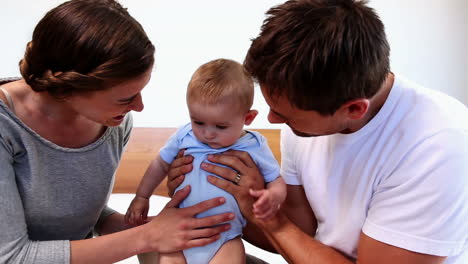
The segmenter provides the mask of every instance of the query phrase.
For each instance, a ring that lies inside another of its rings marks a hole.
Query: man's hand
[[[212,176],[208,177],[209,182],[230,193],[235,197],[240,208],[244,216],[250,221],[256,222],[252,211],[253,207],[254,199],[249,193],[249,190],[257,190],[264,189],[264,180],[256,165],[247,152],[231,150],[219,155],[209,155],[208,160],[212,162],[228,166],[229,168],[218,166],[214,164],[202,163],[202,168],[208,172],[221,177],[225,179],[225,180]]]
[[[193,166],[192,167],[193,157],[191,156],[184,156],[184,150],[180,150],[175,160],[171,164],[167,174],[167,184],[168,194],[171,198],[176,188],[183,182],[185,178],[185,174],[189,173],[192,170]]]

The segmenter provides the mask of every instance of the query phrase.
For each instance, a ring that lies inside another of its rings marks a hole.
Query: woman
[[[32,40],[27,46],[24,58],[20,63],[22,79],[4,84],[0,87],[0,214],[0,263],[109,263],[118,261],[139,253],[152,252],[172,252],[191,247],[204,245],[215,241],[221,232],[228,229],[229,225],[218,225],[231,219],[233,215],[229,213],[201,219],[193,219],[194,215],[223,203],[223,198],[213,199],[185,209],[175,208],[189,193],[189,187],[177,193],[160,214],[144,225],[128,229],[124,222],[124,216],[105,206],[112,187],[113,177],[132,127],[132,121],[129,111],[143,111],[141,91],[150,79],[154,58],[154,47],[139,23],[133,19],[123,7],[111,0],[74,0],[62,4],[48,12],[35,28]],[[104,235],[90,240],[93,232]],[[216,225],[216,228],[201,228]]]

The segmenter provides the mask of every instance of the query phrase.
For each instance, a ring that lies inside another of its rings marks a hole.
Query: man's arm
[[[252,181],[245,179],[251,177],[256,179],[260,176],[258,170],[248,154],[235,151],[230,151],[228,155],[213,155],[208,159],[212,162],[222,164],[231,167],[237,171],[244,177],[237,185],[232,182],[235,178],[236,174],[233,170],[211,164],[205,163],[201,166],[204,170],[222,177],[228,180],[228,181],[211,176],[208,179],[211,183],[225,190],[234,195],[244,216],[260,228],[277,251],[290,263],[326,264],[349,263],[354,263],[349,258],[337,250],[322,243],[311,236],[316,228],[312,228],[304,232],[294,223],[297,222],[301,225],[302,220],[299,218],[303,215],[285,211],[281,211],[274,217],[268,220],[260,220],[253,217],[252,210],[253,201],[248,192],[249,188],[252,188]],[[356,263],[363,264],[373,264],[377,263],[382,264],[406,263],[419,264],[439,264],[444,262],[444,257],[421,254],[413,252],[386,244],[380,242],[362,234],[359,242],[358,255]],[[297,199],[305,199],[300,197],[305,195],[303,191],[301,196],[299,193]],[[291,196],[291,203],[296,199]],[[294,221],[289,218],[289,213]]]
[[[393,246],[383,243],[372,238],[368,236],[361,232],[358,249],[358,258],[357,263],[361,264],[374,263],[381,263],[385,264],[389,263],[408,264],[439,264],[445,261],[446,257],[437,256],[418,253]]]
[[[295,225],[296,225],[304,232],[313,238],[317,225],[316,220],[307,200],[303,187],[299,185],[287,185],[287,194],[286,199],[281,209]],[[271,244],[261,229],[251,222],[248,222],[243,232],[243,238],[249,242],[265,250],[272,252],[277,253],[276,249]]]
[[[314,214],[307,199],[304,189],[302,185],[287,185],[287,196],[283,207],[283,211],[288,218],[304,232],[310,236],[310,237],[314,237],[316,232],[317,226],[317,222]]]
[[[353,261],[342,254],[338,251],[312,238],[301,230],[288,219],[283,213],[279,213],[275,219],[258,225],[265,233],[268,238],[281,255],[290,263],[329,264],[353,263]],[[372,264],[376,263],[383,264],[392,264],[396,263],[403,264],[440,264],[444,262],[445,257],[422,254],[410,251],[386,244],[373,239],[362,233],[359,241],[358,256],[355,263],[362,264]]]

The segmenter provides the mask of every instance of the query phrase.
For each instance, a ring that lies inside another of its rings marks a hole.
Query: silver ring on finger
[[[238,185],[241,179],[241,175],[238,173],[235,178],[233,182],[237,185]]]

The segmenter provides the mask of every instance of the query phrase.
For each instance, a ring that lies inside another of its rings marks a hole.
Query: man
[[[423,88],[392,73],[389,68],[389,49],[383,25],[375,12],[362,1],[344,0],[299,0],[287,2],[269,10],[260,34],[252,43],[245,61],[246,68],[258,82],[271,111],[268,116],[270,123],[286,123],[290,128],[282,131],[282,175],[288,185],[288,198],[277,216],[266,221],[257,220],[252,214],[253,190],[263,188],[256,166],[246,153],[230,152],[225,155],[211,157],[210,161],[230,166],[237,171],[205,163],[202,168],[231,181],[210,177],[212,183],[234,195],[240,204],[242,212],[256,228],[247,228],[245,237],[254,243],[281,253],[288,262],[295,263],[409,263],[414,264],[445,263],[468,264],[468,123],[468,110],[463,104],[443,94]],[[238,173],[242,178],[237,185],[232,183]],[[255,231],[260,229],[264,236]]]

